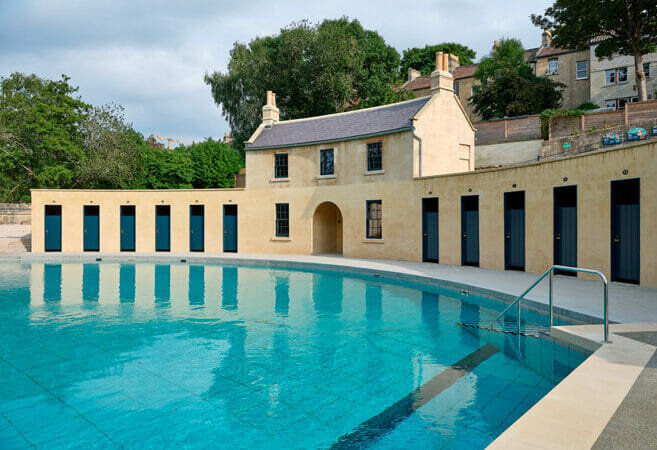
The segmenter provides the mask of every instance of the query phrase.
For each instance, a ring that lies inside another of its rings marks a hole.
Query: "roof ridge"
[[[418,97],[409,100],[405,100],[400,102],[391,103],[372,107],[340,112],[338,113],[333,113],[316,116],[294,119],[280,121],[274,124],[274,126],[286,124],[291,123],[295,123],[314,120],[324,118],[331,116],[334,117],[341,116],[363,112],[376,110],[414,102],[422,100],[427,100],[427,97]]]

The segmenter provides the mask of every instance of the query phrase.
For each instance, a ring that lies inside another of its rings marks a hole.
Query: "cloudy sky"
[[[257,36],[276,34],[281,27],[302,19],[318,22],[325,18],[335,18],[345,15],[359,20],[366,28],[376,30],[401,53],[402,49],[447,41],[460,42],[476,50],[478,58],[488,53],[493,40],[502,37],[519,37],[526,47],[538,46],[541,32],[530,23],[530,13],[542,13],[551,0],[497,0],[369,1],[347,0],[322,1],[302,0],[291,1],[155,0],[0,0],[0,77],[16,71],[52,78],[65,74],[77,85],[84,100],[97,105],[113,102],[125,106],[127,119],[146,136],[153,134],[176,137],[187,141],[223,136],[228,127],[203,80],[205,72],[226,71],[230,50],[234,41],[247,42]]]

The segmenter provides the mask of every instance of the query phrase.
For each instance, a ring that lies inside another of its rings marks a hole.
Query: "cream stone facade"
[[[615,109],[622,109],[623,103],[636,101],[637,95],[634,61],[634,57],[618,55],[611,59],[605,59],[599,60],[595,55],[596,46],[592,46],[590,50],[591,70],[591,101],[600,107],[611,107]],[[648,100],[657,99],[657,53],[651,53],[644,56],[643,65],[649,70],[646,79]],[[608,71],[614,71],[614,78],[613,82],[607,78]],[[619,76],[619,70],[626,72],[624,77]]]
[[[534,71],[537,76],[546,76],[553,81],[562,83],[566,86],[562,90],[562,108],[575,109],[580,105],[590,101],[590,72],[589,50],[582,51],[560,52],[538,52],[534,67]],[[549,66],[551,61],[556,60],[557,70],[555,73],[550,73]],[[578,64],[585,69],[578,74]]]
[[[567,185],[577,186],[578,266],[598,269],[611,276],[610,185],[612,181],[639,178],[641,185],[640,285],[657,288],[657,235],[651,232],[657,212],[657,197],[651,194],[657,191],[657,144],[642,144],[623,149],[600,151],[557,160],[515,167],[387,182],[282,189],[125,191],[33,190],[32,210],[32,252],[44,252],[44,206],[62,204],[62,252],[82,252],[82,206],[92,204],[100,206],[100,252],[119,252],[119,207],[127,204],[136,206],[137,252],[153,252],[155,248],[155,205],[171,204],[171,252],[189,252],[189,206],[197,204],[205,205],[205,252],[222,253],[222,206],[232,204],[238,207],[238,253],[313,254],[337,248],[337,233],[340,228],[343,256],[422,261],[422,198],[439,198],[439,263],[460,265],[461,261],[461,196],[478,194],[480,207],[480,267],[504,269],[504,192],[524,191],[526,196],[526,271],[540,273],[553,263],[553,188]],[[382,200],[382,240],[366,239],[365,205],[367,200]],[[290,234],[288,238],[275,237],[274,204],[282,202],[290,204]],[[322,206],[328,202],[336,206],[340,213],[322,214]],[[314,226],[315,220],[322,220],[324,225]],[[334,220],[334,229],[328,226]]]

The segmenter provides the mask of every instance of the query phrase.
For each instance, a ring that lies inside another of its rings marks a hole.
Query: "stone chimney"
[[[545,48],[550,47],[552,39],[552,35],[550,31],[548,29],[544,29],[542,35],[542,37],[541,48]]]
[[[459,57],[455,55],[451,54],[449,54],[449,72],[452,73],[456,67],[459,67],[460,65]]]
[[[500,45],[499,41],[495,40],[494,41],[493,45],[492,50],[495,50]]]
[[[232,146],[233,140],[231,134],[232,133],[225,133],[224,136],[223,143],[229,146]]]
[[[450,55],[439,51],[440,52],[436,52],[436,70],[431,75],[431,92],[433,96],[444,90],[446,91],[453,92],[453,77],[449,70]]]
[[[276,94],[271,91],[267,91],[266,96],[266,104],[263,108],[263,122],[266,127],[270,127],[279,121],[279,116],[280,112],[276,105]]]
[[[409,67],[408,72],[408,82],[411,82],[420,76],[421,76],[421,72],[411,67]]]

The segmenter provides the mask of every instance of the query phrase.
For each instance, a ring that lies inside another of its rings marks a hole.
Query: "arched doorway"
[[[329,202],[325,202],[318,205],[313,215],[313,254],[342,254],[342,215],[339,208],[333,203]]]

